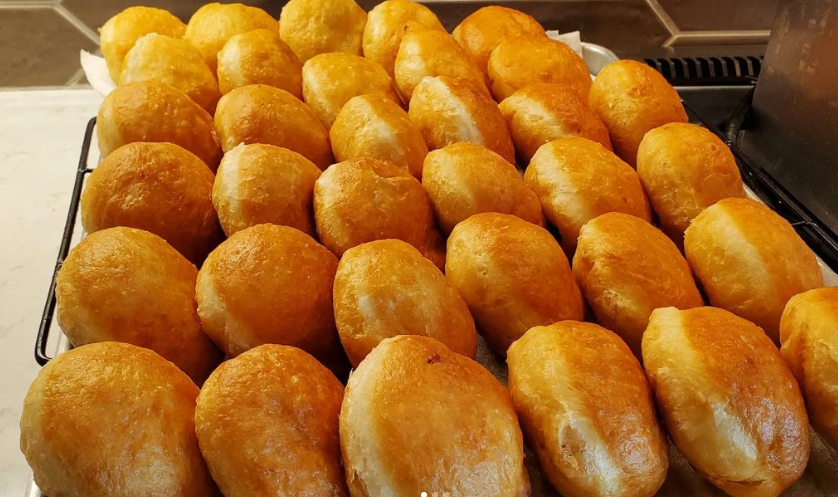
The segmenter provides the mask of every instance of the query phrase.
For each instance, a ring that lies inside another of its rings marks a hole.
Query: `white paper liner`
[[[104,58],[88,52],[84,50],[80,50],[80,60],[81,66],[90,85],[103,96],[107,96],[117,85],[111,78]]]

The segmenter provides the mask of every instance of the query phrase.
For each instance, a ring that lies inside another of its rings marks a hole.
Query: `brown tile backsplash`
[[[48,86],[65,85],[79,68],[79,49],[96,50],[96,45],[56,11],[50,8],[22,8],[18,9],[2,8],[0,12],[0,86]]]
[[[779,0],[657,0],[681,31],[719,31],[764,30],[771,29],[776,12]]]
[[[634,53],[664,45],[752,42],[764,43],[765,34],[743,33],[741,41],[735,31],[770,30],[778,0],[559,0],[523,1],[508,0],[499,3],[533,14],[547,29],[557,29],[563,32],[580,30],[584,40],[606,46],[620,53]],[[48,86],[69,84],[76,87],[85,81],[77,77],[79,49],[93,50],[97,48],[92,39],[100,26],[112,16],[127,7],[138,4],[166,8],[186,22],[197,8],[210,0],[0,0],[0,86]],[[467,15],[488,2],[452,0],[423,0],[437,14],[448,28],[452,29]],[[277,17],[286,0],[242,0],[248,4],[260,7]],[[664,26],[655,8],[665,10],[664,17],[670,18],[676,26]],[[381,0],[358,0],[362,7],[368,10]],[[690,31],[721,31],[725,33],[698,33],[695,37]]]
[[[670,35],[649,7],[645,0],[598,0],[600,1],[504,2],[492,2],[520,10],[534,16],[547,30],[557,30],[564,32],[580,30],[584,40],[619,50],[638,50],[649,47],[659,47]],[[436,13],[450,31],[465,17],[485,3],[477,2],[454,2],[437,0],[425,3]]]
[[[186,22],[194,11],[212,0],[63,0],[63,6],[96,32],[109,18],[130,6],[139,5],[162,8],[168,10]],[[278,17],[283,1],[261,0],[252,1],[244,0],[242,3],[263,8],[275,17]]]

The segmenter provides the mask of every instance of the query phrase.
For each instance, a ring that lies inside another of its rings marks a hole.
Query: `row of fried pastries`
[[[508,390],[480,364],[427,336],[405,335],[384,339],[361,361],[344,388],[331,371],[301,349],[283,345],[260,345],[220,364],[199,390],[184,372],[149,349],[108,341],[78,347],[55,358],[42,370],[26,397],[21,425],[21,447],[43,492],[57,496],[208,496],[245,497],[255,495],[379,496],[466,495],[521,497],[530,494],[530,481],[524,463],[524,439],[534,452],[543,474],[563,496],[653,496],[664,482],[669,464],[666,434],[658,423],[658,411],[671,440],[705,479],[734,497],[775,496],[799,478],[808,463],[809,427],[803,398],[784,358],[759,327],[720,308],[702,307],[685,310],[668,307],[654,310],[642,340],[643,366],[617,335],[595,324],[569,320],[530,329],[508,349]],[[793,298],[782,323],[788,337],[782,353],[803,382],[812,422],[834,423],[834,398],[821,382],[834,378],[834,362],[809,347],[835,330],[837,292],[820,288]],[[430,264],[408,245],[394,240],[389,250],[411,251],[414,263]],[[422,313],[440,312],[433,302]]]
[[[449,234],[444,274],[408,241],[385,238],[348,247],[340,258],[298,229],[262,223],[238,231],[211,253],[199,271],[160,237],[138,229],[119,227],[96,231],[78,245],[66,260],[57,279],[58,321],[75,345],[114,339],[150,348],[176,364],[199,384],[209,375],[200,397],[187,376],[152,352],[113,342],[85,345],[59,357],[44,369],[28,395],[22,425],[22,447],[42,488],[50,495],[113,495],[112,481],[155,481],[155,494],[166,495],[167,484],[189,489],[188,495],[206,493],[214,480],[228,497],[255,493],[337,495],[417,495],[422,491],[469,495],[526,495],[527,485],[518,420],[548,479],[565,495],[653,495],[667,474],[666,449],[652,399],[653,392],[670,437],[693,465],[713,483],[733,495],[776,495],[800,476],[808,458],[808,421],[794,372],[800,380],[813,423],[835,444],[834,344],[838,295],[832,288],[807,291],[785,303],[795,293],[822,285],[816,259],[787,222],[757,202],[734,197],[714,203],[692,222],[683,241],[688,258],[715,305],[765,321],[767,333],[782,340],[784,358],[761,328],[725,310],[704,307],[688,264],[673,241],[643,218],[617,212],[601,214],[582,225],[571,266],[558,242],[544,228],[513,215],[480,211],[456,187],[450,202],[469,214]],[[352,195],[400,212],[426,194],[411,175],[363,177],[389,165],[367,158],[332,165],[321,177],[337,192],[325,209],[349,203],[345,220],[328,225],[330,230],[354,234],[372,222]],[[487,371],[473,361],[478,328],[497,352],[508,353],[511,397]],[[342,346],[356,368],[343,399],[339,381],[300,348],[341,372]],[[579,209],[588,190],[580,189],[558,206]],[[603,327],[583,323],[583,294]],[[475,144],[455,144],[437,152],[465,149],[490,153]],[[174,425],[181,437],[148,437]],[[398,190],[398,182],[419,186],[413,197]],[[565,143],[591,143],[571,138],[548,143],[545,151]],[[627,342],[643,357],[650,384]],[[273,147],[253,145],[241,148],[289,154]],[[221,356],[213,342],[232,358],[216,368]],[[169,469],[166,479],[146,467]],[[448,160],[443,167],[480,162]],[[209,471],[194,471],[204,456]],[[131,181],[115,187],[131,191]]]
[[[104,155],[131,141],[169,141],[186,147],[215,169],[222,154],[240,143],[269,143],[297,151],[322,168],[376,146],[396,164],[420,178],[424,145],[415,137],[420,133],[431,150],[457,141],[480,142],[513,163],[516,149],[522,161],[527,163],[539,146],[562,135],[579,135],[599,142],[633,165],[640,140],[647,130],[672,121],[687,121],[676,92],[648,66],[630,61],[611,66],[593,86],[584,60],[564,43],[549,38],[536,20],[520,11],[495,6],[481,8],[468,17],[449,36],[430,9],[408,0],[387,0],[366,15],[352,0],[292,0],[283,9],[278,37],[274,20],[262,10],[237,4],[210,4],[198,10],[186,26],[165,11],[135,6],[113,17],[102,29],[102,51],[121,86],[150,81],[172,85],[208,112],[203,114],[168,94],[154,95],[167,104],[143,109],[132,105],[133,116],[120,111],[131,92],[117,96],[109,107],[114,125],[99,132]],[[385,122],[376,133],[397,132],[392,144],[357,142],[351,139],[357,131],[376,132],[373,128],[380,119]],[[375,94],[374,103],[356,103],[341,111],[354,96]],[[190,68],[200,66],[206,85],[195,83]],[[213,113],[221,150],[207,128]],[[222,91],[207,89],[218,78]],[[404,126],[408,114],[401,111],[407,107],[413,126]],[[185,120],[202,130],[191,133]],[[346,29],[361,31],[347,36]]]
[[[197,10],[186,25],[165,10],[134,6],[114,16],[101,29],[101,48],[113,80],[121,85],[139,81],[158,81],[168,83],[183,91],[212,114],[221,95],[248,84],[272,85],[306,101],[324,85],[333,98],[316,97],[309,103],[328,129],[339,109],[333,100],[340,88],[354,85],[385,94],[397,102],[409,102],[416,86],[424,76],[444,76],[467,80],[484,93],[503,100],[528,82],[565,82],[579,97],[586,97],[591,84],[584,61],[565,44],[547,38],[544,29],[535,19],[517,10],[495,6],[481,8],[468,17],[449,35],[431,9],[408,0],[386,0],[367,14],[352,0],[291,0],[282,10],[279,23],[263,10],[239,4],[208,4]]]
[[[800,380],[813,423],[835,444],[834,333],[837,296],[829,288],[804,293],[785,306],[793,295],[823,285],[815,258],[786,221],[754,201],[725,198],[744,196],[736,165],[726,146],[707,130],[673,121],[687,120],[675,93],[657,73],[639,63],[616,62],[599,75],[585,104],[590,81],[572,69],[582,59],[539,33],[492,29],[526,22],[508,9],[481,9],[454,31],[455,43],[438,30],[404,29],[425,7],[396,0],[373,9],[365,28],[386,41],[388,80],[356,57],[321,53],[344,49],[328,43],[353,37],[321,28],[298,30],[300,45],[289,41],[295,25],[283,10],[281,37],[304,62],[297,94],[275,88],[295,79],[274,66],[279,82],[242,77],[220,101],[214,118],[191,100],[181,62],[115,90],[99,110],[99,143],[106,158],[91,177],[83,197],[83,223],[92,234],[71,253],[57,278],[58,321],[75,345],[115,340],[153,349],[204,385],[202,395],[176,368],[151,352],[115,343],[82,346],[47,365],[29,393],[22,423],[22,447],[42,489],[49,495],[207,494],[215,492],[209,473],[227,497],[258,493],[332,495],[351,495],[523,495],[528,491],[518,419],[549,480],[565,495],[652,495],[666,476],[666,453],[643,368],[630,353],[641,354],[669,436],[703,476],[732,495],[775,495],[801,475],[808,455],[806,412],[796,383],[772,342],[753,324],[719,309],[703,308],[690,265],[713,303],[758,324],[777,342]],[[231,44],[234,38],[221,29],[205,54],[221,80],[225,50],[242,76],[260,67],[245,52],[278,45],[270,33],[249,32],[264,42]],[[473,360],[477,328],[499,354],[509,353],[511,401],[504,388]],[[300,349],[265,343],[299,346],[339,373],[345,366],[344,350],[356,368],[344,393],[332,375]],[[195,26],[236,26],[230,6],[207,6],[202,13],[227,16],[224,22],[195,22]],[[544,217],[559,230],[574,269],[556,240],[543,228]],[[586,299],[601,326],[580,323]],[[528,167],[523,182],[514,167],[513,145]],[[324,16],[354,16],[353,9],[327,8]],[[651,225],[650,202],[667,236]],[[166,242],[197,264],[212,251],[199,271]],[[72,425],[52,423],[56,411]],[[300,46],[326,44],[303,55]],[[233,358],[216,368],[222,352]]]

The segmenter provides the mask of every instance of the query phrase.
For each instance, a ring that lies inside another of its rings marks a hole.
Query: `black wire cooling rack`
[[[93,171],[88,166],[88,160],[90,152],[90,147],[96,122],[95,117],[88,121],[85,132],[73,187],[66,221],[55,265],[38,331],[35,348],[35,358],[38,364],[44,366],[51,358],[46,351],[50,330],[52,325],[56,305],[55,290],[55,281],[57,274],[70,250],[75,227],[83,184],[87,175]]]
[[[713,126],[708,125],[691,109],[685,104],[692,121],[701,123],[718,136],[730,147],[738,163],[743,180],[766,204],[789,221],[803,239],[821,258],[833,270],[838,269],[838,237],[763,169],[746,156],[733,141]],[[35,348],[35,358],[38,364],[43,366],[51,359],[46,350],[56,308],[55,287],[55,278],[71,247],[79,208],[81,192],[86,176],[93,171],[88,166],[89,152],[97,119],[93,118],[87,124],[73,187],[66,221],[37,336]]]

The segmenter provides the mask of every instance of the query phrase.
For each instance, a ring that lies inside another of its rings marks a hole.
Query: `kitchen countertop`
[[[86,123],[95,114],[103,97],[93,90],[56,90],[52,91],[0,91],[0,231],[6,240],[0,245],[0,363],[2,370],[0,377],[0,497],[22,497],[30,479],[29,469],[19,449],[19,423],[23,397],[39,369],[33,354],[35,337],[65,221],[77,163]]]

